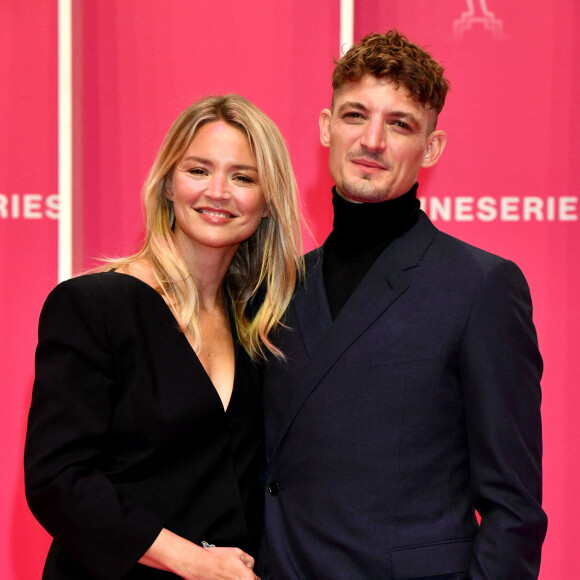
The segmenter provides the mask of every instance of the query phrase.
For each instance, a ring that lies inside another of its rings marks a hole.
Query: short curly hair
[[[391,30],[384,34],[369,34],[350,48],[347,52],[336,64],[332,79],[333,91],[335,92],[348,82],[355,82],[368,75],[389,79],[398,87],[402,85],[408,90],[412,98],[432,110],[438,115],[443,108],[450,83],[443,76],[444,68],[438,63],[424,50],[411,42],[396,30]]]

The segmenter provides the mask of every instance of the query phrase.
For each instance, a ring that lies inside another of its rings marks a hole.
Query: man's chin
[[[379,203],[388,199],[389,197],[389,191],[381,188],[374,184],[368,181],[364,181],[353,184],[344,182],[337,186],[337,190],[340,196],[349,201],[355,203]]]

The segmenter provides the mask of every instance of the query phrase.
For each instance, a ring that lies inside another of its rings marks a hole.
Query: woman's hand
[[[237,548],[225,548],[219,547],[203,548],[167,530],[163,529],[150,548],[139,561],[139,563],[162,570],[171,572],[186,580],[260,580],[253,572],[254,558]]]
[[[192,562],[191,571],[191,575],[181,576],[188,580],[260,580],[253,572],[254,559],[249,555],[237,548],[231,548],[213,547],[208,549],[201,548],[202,552],[196,562]]]

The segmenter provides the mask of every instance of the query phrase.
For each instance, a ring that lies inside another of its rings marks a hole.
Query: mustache
[[[371,151],[363,147],[362,146],[359,150],[351,152],[348,156],[349,159],[360,158],[364,158],[381,164],[386,165],[386,161],[382,158],[382,153],[378,151]]]

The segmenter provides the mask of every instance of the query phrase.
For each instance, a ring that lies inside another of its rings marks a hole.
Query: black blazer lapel
[[[293,305],[299,333],[310,357],[301,379],[294,390],[281,425],[276,443],[278,445],[305,401],[342,354],[410,285],[409,269],[418,265],[437,232],[425,214],[421,214],[419,221],[412,229],[390,244],[371,267],[333,323],[331,319],[324,287],[322,267],[322,251],[316,253],[318,259],[312,265],[306,280],[307,285],[297,296]]]

